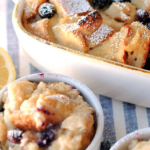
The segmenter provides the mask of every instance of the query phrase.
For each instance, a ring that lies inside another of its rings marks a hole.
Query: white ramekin
[[[15,6],[12,19],[14,28],[20,42],[29,61],[36,67],[43,72],[47,72],[63,74],[74,78],[79,80],[83,83],[87,85],[90,89],[96,93],[100,94],[119,100],[132,103],[146,107],[150,107],[150,99],[149,101],[150,93],[149,91],[150,87],[150,71],[126,65],[120,63],[94,56],[71,49],[62,46],[57,44],[51,43],[35,36],[26,31],[23,26],[21,20],[23,12],[24,4],[24,0],[15,0],[17,4]]]
[[[112,146],[110,150],[127,150],[127,148],[131,141],[136,139],[149,140],[150,138],[150,128],[145,128],[143,129],[137,130],[129,134],[122,138]]]
[[[67,76],[62,75],[58,74],[42,73],[40,74],[35,74],[26,76],[14,81],[15,82],[22,80],[26,80],[25,79],[30,81],[37,82],[37,83],[41,81],[46,82],[44,83],[53,82],[64,82],[68,84],[77,88],[83,97],[85,101],[89,103],[95,110],[96,111],[95,115],[96,129],[96,133],[93,140],[86,150],[99,150],[102,138],[103,131],[104,125],[104,118],[103,111],[101,105],[99,101],[92,91],[85,85],[79,81],[74,79]],[[1,98],[4,93],[7,89],[7,86],[5,86],[0,92],[0,106],[2,105],[1,100]]]

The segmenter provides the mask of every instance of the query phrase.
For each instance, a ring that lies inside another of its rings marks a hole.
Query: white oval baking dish
[[[98,150],[100,149],[100,145],[101,143],[104,126],[104,118],[103,111],[101,105],[99,101],[92,91],[85,85],[83,84],[79,81],[74,79],[67,76],[62,75],[58,74],[42,73],[40,74],[34,74],[26,76],[14,81],[15,82],[22,80],[27,80],[32,81],[37,83],[41,81],[42,81],[46,83],[51,82],[64,82],[68,84],[77,88],[82,96],[83,96],[83,99],[87,102],[95,109],[96,113],[95,112],[96,132],[94,138],[91,143],[86,150]],[[7,89],[7,86],[5,86],[0,92],[0,109],[2,105],[1,101],[1,98],[4,93]]]
[[[23,10],[24,4],[24,0],[15,0],[17,4],[15,6],[12,18],[14,28],[20,42],[23,48],[26,55],[31,63],[36,67],[43,72],[51,72],[63,74],[72,77],[81,81],[93,90],[95,93],[105,95],[114,99],[132,103],[146,107],[150,107],[150,91],[149,93],[150,85],[150,71],[126,65],[120,63],[86,54],[78,51],[67,48],[57,44],[51,43],[40,38],[34,36],[25,30],[23,26],[21,21]]]
[[[122,138],[112,146],[110,150],[126,150],[131,141],[136,139],[149,140],[150,138],[150,128],[146,128],[138,130],[137,130],[129,134]]]

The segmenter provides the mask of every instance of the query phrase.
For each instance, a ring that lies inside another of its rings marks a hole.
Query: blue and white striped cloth
[[[96,94],[101,103],[104,113],[105,119],[104,130],[104,134],[103,139],[110,142],[112,144],[113,144],[118,140],[127,134],[135,130],[143,128],[148,127],[150,126],[150,109],[133,105],[133,104],[126,103],[119,101],[100,95]],[[10,0],[0,0],[0,47],[3,47],[9,54],[12,59],[13,63],[14,63],[17,75],[17,78],[31,74],[40,72],[40,71],[30,64],[22,50],[19,43],[13,28],[12,23],[12,18],[11,20],[14,3]]]

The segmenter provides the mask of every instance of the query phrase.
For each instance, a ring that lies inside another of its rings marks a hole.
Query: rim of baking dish
[[[38,74],[33,74],[22,77],[10,83],[12,83],[17,82],[23,80],[27,80],[36,82],[36,80],[45,82],[44,81],[44,77],[47,82],[52,82],[49,80],[53,80],[55,82],[64,82],[71,85],[78,86],[80,86],[77,88],[81,93],[82,96],[82,93],[87,93],[88,99],[92,99],[91,102],[91,104],[93,100],[94,102],[95,103],[91,105],[96,105],[93,107],[96,111],[95,115],[96,117],[97,125],[96,132],[93,139],[90,144],[86,149],[87,150],[97,150],[99,145],[100,145],[102,138],[102,136],[104,128],[104,119],[103,110],[99,101],[93,92],[84,84],[78,80],[75,79],[68,76],[63,75],[59,74],[51,73],[36,73]],[[7,91],[7,84],[0,92],[0,101],[5,91]],[[95,149],[95,144],[97,147],[97,149]]]
[[[89,54],[79,51],[73,49],[57,44],[53,43],[38,37],[34,35],[29,32],[23,27],[22,20],[21,21],[22,16],[19,16],[21,15],[17,13],[19,9],[20,4],[21,6],[20,2],[22,2],[25,0],[18,0],[14,8],[12,17],[13,23],[13,24],[19,28],[22,33],[28,36],[29,36],[35,40],[47,45],[57,48],[62,51],[68,52],[69,53],[73,53],[71,54],[76,55],[82,57],[89,60],[95,63],[105,64],[104,65],[113,67],[113,68],[122,70],[126,72],[129,72],[140,75],[150,78],[150,71],[145,69],[139,68],[132,66],[128,65],[118,62],[107,59],[100,57]]]

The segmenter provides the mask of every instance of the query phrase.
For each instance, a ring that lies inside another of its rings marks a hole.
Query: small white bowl
[[[143,129],[137,130],[129,134],[122,138],[112,146],[110,150],[126,150],[132,140],[139,139],[145,140],[149,140],[150,138],[150,128],[145,128]]]
[[[95,110],[96,111],[95,115],[96,131],[95,135],[91,143],[86,150],[99,150],[102,138],[103,131],[104,125],[104,117],[102,108],[100,103],[96,96],[94,94],[88,87],[77,80],[74,79],[67,76],[62,75],[58,74],[42,73],[40,74],[35,74],[26,76],[14,81],[15,82],[22,80],[26,80],[25,79],[30,81],[37,82],[37,83],[41,81],[46,82],[44,83],[52,82],[50,83],[57,82],[64,82],[68,84],[77,88],[85,101],[91,105]],[[1,98],[4,92],[7,91],[7,86],[5,86],[0,92],[0,107],[1,105]]]

